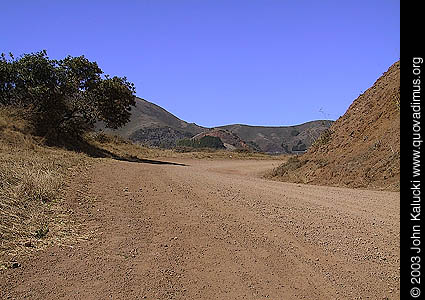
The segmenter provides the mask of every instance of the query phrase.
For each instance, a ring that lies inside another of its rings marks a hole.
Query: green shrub
[[[212,148],[216,149],[225,148],[224,144],[223,143],[219,137],[209,136],[203,136],[199,141],[200,147],[203,148]]]
[[[48,225],[44,224],[41,227],[36,230],[35,235],[34,233],[35,238],[40,239],[44,238],[48,233],[49,231]]]
[[[226,147],[224,145],[220,138],[211,136],[203,136],[202,138],[198,139],[184,139],[177,141],[177,146],[180,147],[201,148],[205,148],[222,149]]]

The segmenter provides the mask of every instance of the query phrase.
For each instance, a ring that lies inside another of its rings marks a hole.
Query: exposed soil
[[[353,102],[345,114],[332,124],[329,130],[318,139],[308,151],[297,160],[293,160],[277,169],[271,175],[278,180],[323,185],[327,185],[374,189],[399,190],[400,174],[400,112],[399,108],[400,98],[400,62],[398,61],[391,66],[370,88]]]
[[[399,193],[316,186],[270,181],[260,178],[262,172],[278,165],[279,161],[205,160],[173,159],[183,165],[116,161],[106,159],[92,170],[87,188],[82,190],[80,177],[75,177],[68,190],[69,206],[78,222],[85,224],[84,233],[89,235],[87,239],[67,246],[56,246],[34,253],[32,257],[20,258],[15,269],[0,270],[0,299],[249,299],[399,299]]]

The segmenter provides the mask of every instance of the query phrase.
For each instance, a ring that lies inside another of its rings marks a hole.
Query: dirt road
[[[104,161],[93,170],[84,197],[77,193],[79,177],[70,186],[76,218],[84,221],[86,232],[92,233],[89,238],[70,247],[58,246],[39,252],[32,258],[22,261],[20,268],[4,270],[0,275],[0,299],[278,299],[399,299],[399,193],[368,191],[284,183],[259,178],[260,173],[277,165],[277,161],[234,161],[179,160],[182,165]]]

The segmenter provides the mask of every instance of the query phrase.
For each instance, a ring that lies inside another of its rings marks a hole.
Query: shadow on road
[[[117,160],[124,161],[142,163],[154,164],[165,165],[171,165],[184,166],[188,166],[185,164],[172,162],[155,160],[147,159],[141,159],[137,157],[122,157],[114,156],[116,157],[111,157]]]

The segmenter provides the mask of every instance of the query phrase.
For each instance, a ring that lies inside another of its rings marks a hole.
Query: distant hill
[[[102,129],[110,133],[116,134],[137,143],[152,146],[168,148],[174,147],[177,140],[185,138],[190,138],[207,129],[193,123],[188,123],[178,118],[159,106],[143,99],[136,97],[136,106],[132,108],[130,122],[117,130],[105,129],[102,124],[98,124],[98,128]]]
[[[210,128],[203,127],[193,123],[188,123],[180,119],[159,106],[150,102],[140,98],[136,98],[136,105],[132,110],[130,122],[118,130],[105,129],[102,124],[97,124],[98,128],[110,133],[118,135],[140,144],[167,148],[171,148],[176,145],[176,141],[187,138],[191,138],[198,134],[205,132],[212,132]],[[332,121],[326,120],[314,121],[295,126],[267,127],[243,125],[230,125],[217,127],[217,130],[229,131],[220,137],[224,138],[223,142],[227,144],[230,149],[232,144],[236,142],[235,147],[244,149],[246,144],[248,148],[263,152],[272,153],[283,153],[304,152],[320,134],[332,124]],[[228,143],[226,141],[234,140]]]
[[[310,148],[307,153],[297,158],[290,159],[288,163],[282,165],[275,169],[271,176],[281,180],[287,181],[340,186],[395,190],[399,190],[400,171],[400,63],[398,60],[367,91],[356,98],[344,115],[337,120]]]
[[[284,153],[305,152],[315,140],[319,137],[322,132],[330,127],[333,121],[327,120],[320,120],[304,123],[299,125],[291,126],[272,127],[256,126],[242,125],[240,124],[221,126],[217,128],[228,130],[237,135],[246,142],[250,143],[265,152],[270,153]]]
[[[205,136],[211,136],[220,138],[226,148],[226,149],[231,150],[239,149],[248,150],[259,150],[252,147],[251,147],[237,135],[227,130],[220,129],[216,128],[213,128],[198,134],[193,137],[192,139],[200,139]]]

